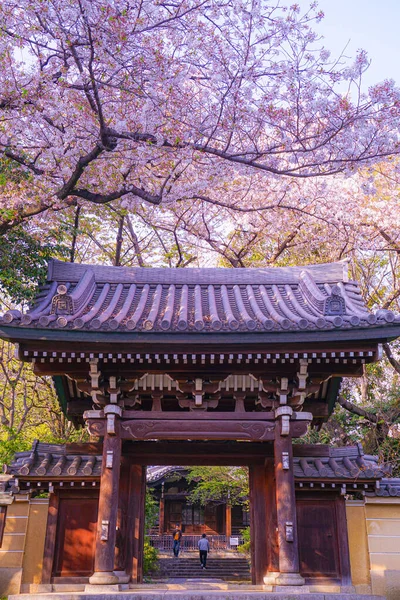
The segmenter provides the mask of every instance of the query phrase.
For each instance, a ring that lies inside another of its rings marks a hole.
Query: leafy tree
[[[84,430],[75,430],[71,422],[66,419],[58,404],[51,378],[47,377],[37,377],[33,372],[32,365],[19,361],[15,356],[15,350],[12,345],[0,340],[0,460],[7,463],[15,452],[28,449],[36,438],[43,441],[63,443],[67,441],[84,441],[87,435]]]
[[[158,516],[158,503],[153,495],[153,491],[148,487],[146,491],[145,506],[145,531],[149,532],[155,524]]]
[[[248,502],[249,489],[248,478],[248,469],[245,467],[230,467],[218,466],[212,467],[197,466],[193,467],[188,467],[188,471],[186,478],[189,483],[194,484],[188,497],[190,502],[205,505],[210,502],[230,502],[233,504],[241,504],[246,506]]]
[[[0,235],[0,292],[4,293],[7,298],[18,304],[32,299],[36,292],[38,284],[44,282],[46,278],[48,260],[56,256],[63,257],[66,253],[66,247],[52,240],[44,241],[41,237],[44,231],[37,232],[36,235],[28,232],[21,225]]]

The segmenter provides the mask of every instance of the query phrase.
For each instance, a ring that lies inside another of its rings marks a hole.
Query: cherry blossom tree
[[[366,53],[360,52],[351,66],[342,57],[332,59],[313,29],[322,17],[315,2],[304,15],[296,4],[290,7],[261,0],[132,0],[76,0],[6,0],[0,8],[0,157],[21,168],[23,176],[7,182],[3,187],[0,232],[47,211],[57,211],[78,203],[106,204],[120,200],[123,207],[134,210],[146,205],[174,207],[195,202],[249,212],[276,203],[276,188],[282,200],[297,180],[324,178],[335,173],[353,174],[359,168],[398,153],[400,94],[390,80],[376,85],[366,94],[361,93],[361,77],[368,65]]]
[[[368,304],[400,310],[400,213],[398,209],[400,94],[392,81],[383,81],[362,94],[362,76],[368,65],[368,56],[361,50],[351,65],[344,57],[331,58],[318,36],[318,21],[323,17],[314,2],[304,15],[296,5],[254,0],[76,0],[5,0],[0,6],[0,231],[5,261],[11,242],[35,247],[35,242],[63,250],[69,260],[136,266],[203,266],[208,263],[234,267],[303,264],[350,258],[354,278],[360,280]],[[400,421],[399,401],[396,394],[399,363],[395,348],[386,347],[393,375],[385,367],[378,373],[366,373],[361,386],[348,387],[341,400],[344,407],[382,433]],[[3,286],[14,279],[12,271],[6,271]],[[13,367],[7,357],[3,377]]]

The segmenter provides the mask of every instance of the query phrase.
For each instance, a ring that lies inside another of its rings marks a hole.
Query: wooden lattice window
[[[202,507],[194,505],[187,504],[183,506],[182,517],[182,524],[187,525],[200,525],[204,524],[204,510]]]

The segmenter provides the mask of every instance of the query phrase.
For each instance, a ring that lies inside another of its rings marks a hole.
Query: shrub
[[[241,534],[243,538],[244,543],[239,546],[238,547],[238,552],[243,553],[249,553],[251,544],[250,537],[250,528],[249,526],[241,530]]]
[[[158,566],[158,553],[157,549],[152,546],[149,539],[145,537],[144,545],[143,564],[143,571],[144,575],[146,575],[157,570]]]

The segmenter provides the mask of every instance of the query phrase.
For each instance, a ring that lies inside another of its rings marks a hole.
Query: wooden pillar
[[[164,533],[165,521],[165,504],[164,491],[162,488],[162,494],[160,498],[159,511],[159,535],[163,535]]]
[[[297,528],[293,461],[292,440],[289,429],[289,416],[291,412],[290,407],[282,406],[276,410],[277,419],[275,429],[274,460],[276,487],[276,505],[278,529],[279,559],[279,574],[275,581],[275,585],[304,585],[304,578],[299,575],[299,558]]]
[[[121,463],[119,488],[117,528],[116,543],[116,550],[114,568],[115,573],[118,577],[120,583],[128,583],[131,575],[126,572],[127,562],[127,550],[131,533],[129,527],[128,516],[130,504],[130,470],[131,466],[129,460],[123,457]]]
[[[118,576],[114,572],[114,563],[116,540],[116,531],[118,508],[118,494],[121,457],[121,439],[117,417],[121,410],[118,406],[107,405],[104,410],[108,417],[112,417],[107,425],[103,441],[102,472],[101,470],[99,505],[95,554],[95,566],[94,573],[89,580],[90,584],[102,585],[115,584],[119,582]]]
[[[129,471],[129,496],[125,542],[125,572],[128,577],[128,581],[141,584],[143,576],[143,554],[144,536],[145,514],[146,473],[146,468],[140,465],[135,464],[131,464]]]
[[[347,521],[345,501],[344,496],[336,496],[335,500],[335,504],[337,536],[339,549],[339,555],[341,578],[343,586],[352,586],[351,574],[350,559]]]
[[[231,505],[228,500],[225,506],[225,534],[227,538],[231,537],[232,533],[232,509]],[[229,543],[229,539],[228,539],[228,543]]]
[[[145,515],[146,474],[146,468],[140,465],[132,464],[130,470],[130,491],[128,515],[128,524],[127,529],[128,533],[126,551],[126,571],[133,583],[141,583],[143,578],[143,555],[144,537]]]
[[[276,490],[274,462],[274,458],[268,458],[265,463],[266,481],[266,496],[267,504],[266,511],[267,517],[266,521],[267,537],[267,557],[268,561],[267,570],[267,575],[270,574],[274,580],[279,572],[279,550],[277,532]]]
[[[250,503],[251,517],[250,515],[251,538],[251,565],[252,583],[256,585],[263,584],[264,577],[267,571],[268,564],[267,549],[266,507],[266,481],[264,465],[250,465],[249,472]]]
[[[52,575],[56,542],[57,523],[58,517],[59,498],[58,494],[52,493],[50,495],[45,540],[41,581],[42,584],[50,584]]]

